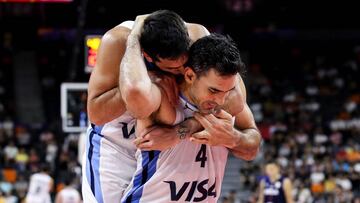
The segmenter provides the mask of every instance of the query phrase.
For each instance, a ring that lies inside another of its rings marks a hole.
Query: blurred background
[[[360,14],[356,2],[346,1],[222,0],[173,1],[159,0],[138,0],[122,2],[91,0],[58,0],[52,1],[0,0],[0,197],[7,202],[22,202],[27,190],[30,176],[44,163],[51,165],[51,174],[55,182],[52,197],[63,187],[64,177],[70,173],[77,174],[77,188],[80,189],[81,165],[78,158],[79,138],[87,124],[86,107],[86,88],[100,36],[113,27],[126,20],[134,20],[136,15],[149,13],[159,9],[170,9],[181,15],[185,21],[204,25],[209,31],[230,35],[237,43],[248,69],[244,77],[247,89],[248,101],[264,140],[259,156],[254,161],[248,162],[229,157],[220,202],[257,202],[259,181],[264,174],[264,164],[271,161],[280,164],[282,174],[290,178],[293,184],[293,198],[298,202],[360,202],[360,117],[359,113],[360,93],[359,83],[360,47]],[[61,84],[64,92],[61,97]]]

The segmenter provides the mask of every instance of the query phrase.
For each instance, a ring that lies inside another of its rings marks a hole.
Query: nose
[[[216,103],[221,106],[224,105],[225,102],[227,97],[229,94],[228,92],[224,93],[218,93],[220,94],[216,95],[215,100]]]

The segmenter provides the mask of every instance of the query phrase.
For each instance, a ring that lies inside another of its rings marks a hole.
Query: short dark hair
[[[201,38],[196,41],[191,47],[189,51],[189,58],[186,66],[192,68],[197,75],[201,76],[207,73],[211,69],[213,69],[222,76],[233,75],[244,72],[245,66],[241,59],[240,54],[235,42],[231,38],[230,36],[226,36],[219,34],[214,33],[207,36]]]
[[[184,20],[176,13],[172,11],[168,10],[159,10],[152,13],[144,20],[144,24],[140,36],[140,44],[143,49],[153,60],[158,61],[158,57],[170,59],[175,59],[188,51],[190,44],[190,38]]]

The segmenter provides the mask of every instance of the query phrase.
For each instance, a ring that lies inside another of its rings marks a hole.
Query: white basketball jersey
[[[50,194],[52,178],[48,175],[44,173],[35,173],[37,174],[33,174],[30,178],[30,184],[28,192],[26,196],[26,203],[51,203],[51,199]]]
[[[135,157],[136,147],[133,143],[135,136],[135,124],[136,120],[126,111],[122,116],[109,122],[102,126],[91,125],[88,129],[86,141],[87,142],[86,151],[83,162],[83,178],[82,191],[85,202],[110,203],[120,201],[125,190],[128,186],[135,171],[136,167],[136,161]]]
[[[122,200],[123,203],[134,202],[147,203],[151,202],[162,203],[167,203],[175,201],[180,202],[217,202],[220,195],[222,181],[227,160],[228,152],[227,148],[219,146],[211,146],[192,143],[188,139],[182,141],[172,148],[164,151],[137,151],[137,170],[127,191]],[[185,98],[180,97],[180,104],[177,111],[177,124],[187,118],[191,117],[196,110],[195,106],[187,102]]]
[[[70,187],[66,187],[60,191],[58,195],[61,197],[61,203],[80,203],[81,199],[79,192],[74,188]]]

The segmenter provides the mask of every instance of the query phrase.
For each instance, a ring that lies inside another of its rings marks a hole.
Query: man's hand
[[[162,151],[170,148],[176,145],[180,140],[177,135],[176,133],[176,129],[172,127],[158,126],[151,126],[153,127],[145,128],[143,131],[134,141],[135,146],[138,148],[145,151],[155,150],[159,150]]]
[[[221,109],[214,114],[202,115],[199,113],[194,114],[195,119],[204,127],[204,130],[197,133],[192,134],[190,141],[196,142],[200,144],[207,144],[211,146],[219,145],[224,146],[230,148],[234,147],[236,143],[234,139],[234,118],[228,113]]]
[[[175,107],[178,105],[179,97],[178,99],[179,94],[179,90],[178,86],[176,82],[176,79],[174,75],[162,74],[157,74],[153,72],[149,72],[149,75],[152,81],[153,82],[159,86],[165,93],[171,105]]]
[[[181,141],[179,133],[180,130],[184,131],[184,130],[188,132],[183,139],[188,139],[190,135],[203,129],[200,123],[193,118],[190,118],[180,123],[175,126],[154,126],[146,128],[142,130],[137,134],[137,138],[134,141],[134,143],[139,149],[147,151],[152,150],[158,150],[162,151],[171,148],[177,144]]]

